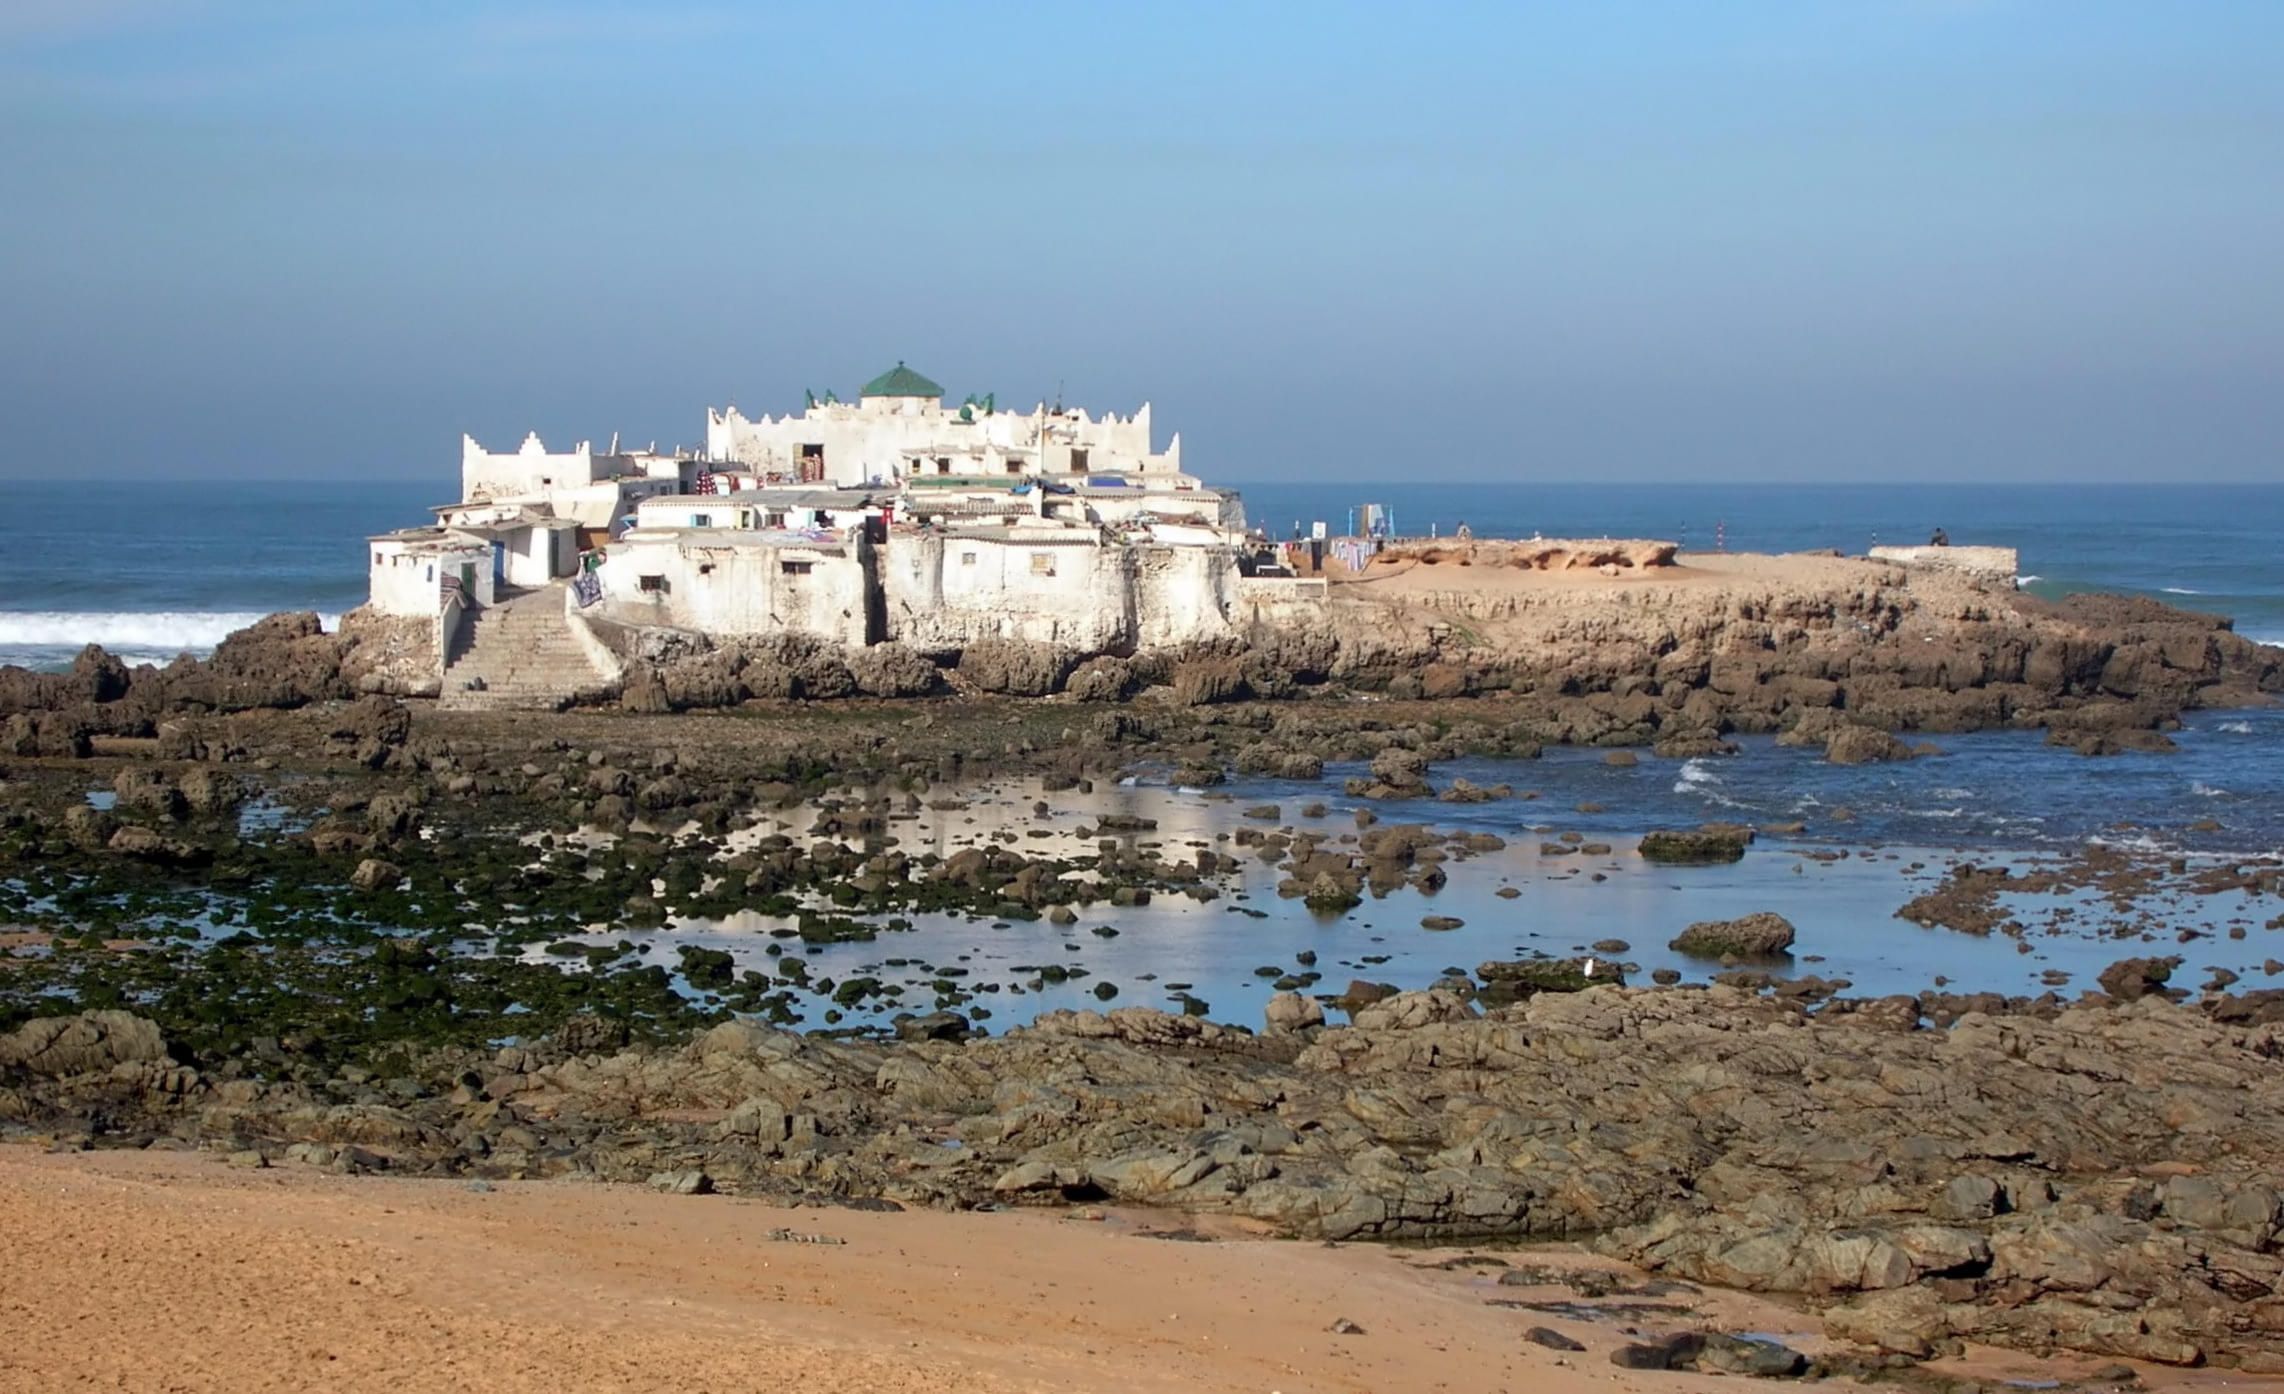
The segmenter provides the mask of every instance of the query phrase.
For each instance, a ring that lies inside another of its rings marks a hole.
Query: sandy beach
[[[1148,1237],[1188,1226],[1181,1216],[1112,1210],[957,1214],[801,1209],[577,1183],[502,1183],[487,1192],[452,1183],[343,1178],[292,1168],[238,1171],[207,1155],[163,1152],[49,1153],[0,1148],[0,1385],[19,1392],[77,1389],[580,1390],[1033,1391],[1619,1391],[1713,1387],[1716,1377],[1614,1370],[1606,1353],[1626,1338],[1612,1327],[1489,1304],[1566,1295],[1495,1284],[1495,1270],[1437,1265],[1468,1250],[1261,1242],[1224,1227],[1203,1243]],[[1785,1335],[1814,1350],[1797,1313],[1747,1296],[1706,1293],[1691,1322]],[[1982,1351],[1954,1371],[1981,1380],[2066,1378],[2083,1364]],[[2159,1388],[2258,1382],[2230,1376],[2144,1370]],[[1552,1326],[1588,1346],[1568,1356],[1523,1340],[1531,1325]],[[1607,1266],[1580,1256],[1534,1252],[1529,1260],[1561,1267]]]

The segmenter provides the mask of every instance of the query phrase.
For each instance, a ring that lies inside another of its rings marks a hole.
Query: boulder
[[[2177,955],[2161,958],[2131,958],[2118,961],[2103,970],[2097,979],[2104,992],[2122,1001],[2135,1001],[2153,993],[2163,993],[2173,971],[2181,966],[2183,959]]]
[[[1293,991],[1274,994],[1265,1007],[1266,1028],[1273,1034],[1287,1034],[1309,1030],[1324,1024],[1325,1018],[1322,1006],[1315,999]]]
[[[233,812],[245,802],[248,792],[243,782],[233,775],[201,766],[195,766],[183,773],[176,785],[190,815],[197,817],[219,817]]]
[[[357,889],[368,893],[391,889],[401,883],[404,874],[401,868],[385,860],[369,858],[361,860],[350,876],[350,884]]]
[[[930,695],[942,685],[941,673],[934,663],[924,655],[899,643],[889,642],[852,650],[847,659],[850,672],[859,689],[866,695],[887,698],[902,698]]]
[[[1666,864],[1717,864],[1740,861],[1751,838],[1750,832],[1723,830],[1676,831],[1660,830],[1644,834],[1637,850],[1645,860]]]
[[[959,656],[958,671],[962,680],[983,692],[1022,697],[1043,697],[1058,690],[1075,663],[1075,655],[1059,645],[1012,639],[987,639],[968,645]]]
[[[1352,1011],[1353,1026],[1361,1030],[1411,1030],[1439,1023],[1467,1021],[1480,1015],[1472,1005],[1456,993],[1439,988],[1420,991],[1402,992]]]
[[[1781,915],[1763,911],[1730,920],[1698,922],[1691,925],[1668,944],[1672,950],[1697,957],[1720,958],[1757,958],[1787,954],[1795,941],[1795,927]]]
[[[1834,729],[1826,744],[1826,760],[1832,764],[1849,765],[1910,760],[1914,753],[1910,747],[1891,733],[1864,726],[1846,725]]]
[[[1177,704],[1185,706],[1204,705],[1238,700],[1249,694],[1250,690],[1241,663],[1228,659],[1186,661],[1176,665],[1173,676],[1173,698]]]
[[[1136,683],[1133,667],[1127,660],[1105,656],[1091,659],[1078,666],[1065,681],[1065,691],[1076,701],[1101,703],[1122,701],[1130,694]]]
[[[0,1069],[16,1069],[38,1076],[62,1076],[106,1072],[121,1064],[166,1061],[169,1053],[158,1026],[149,1020],[121,1010],[97,1010],[66,1017],[33,1018],[11,1033],[0,1035]]]

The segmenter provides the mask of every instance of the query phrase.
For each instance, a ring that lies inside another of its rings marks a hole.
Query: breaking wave
[[[1677,794],[1704,792],[1708,787],[1722,784],[1721,778],[1703,759],[1693,758],[1682,764],[1672,791]]]
[[[223,638],[264,618],[267,611],[191,611],[111,612],[35,611],[31,612],[0,612],[0,650],[77,649],[93,642],[119,655],[150,655],[203,654],[211,651]],[[338,615],[322,616],[329,630],[338,624]]]
[[[2194,595],[2203,594],[2200,591],[2190,588],[2168,586],[2159,588],[2162,593],[2178,595]]]
[[[2222,732],[2233,734],[2248,735],[2252,734],[2252,727],[2250,722],[2238,720],[2221,722],[2216,729]]]

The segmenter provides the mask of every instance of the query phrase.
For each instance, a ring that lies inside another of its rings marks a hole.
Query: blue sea
[[[2247,637],[2284,642],[2284,486],[2080,486],[1391,484],[1243,484],[1248,517],[1277,537],[1320,519],[1344,532],[1352,511],[1373,502],[1390,508],[1400,534],[1449,533],[1464,521],[1478,537],[1607,536],[1672,539],[1691,550],[1786,551],[1831,547],[1858,554],[1874,544],[1923,542],[1939,527],[1957,544],[1984,543],[2018,548],[2026,589],[2046,597],[2093,589],[2140,594],[2230,617]],[[354,484],[304,482],[136,483],[127,521],[76,483],[37,481],[12,486],[12,534],[0,553],[0,664],[58,668],[91,641],[135,662],[162,663],[181,653],[203,654],[230,631],[278,609],[315,610],[331,619],[365,599],[364,540],[372,534],[424,522],[431,507],[457,497],[457,479],[443,473],[431,479]]]

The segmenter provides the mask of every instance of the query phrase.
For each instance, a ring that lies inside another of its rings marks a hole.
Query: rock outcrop
[[[1489,1012],[1448,991],[1400,993],[1359,1008],[1354,1027],[1320,1026],[1298,1001],[1282,1001],[1270,1036],[1146,1009],[1053,1013],[1001,1039],[842,1043],[732,1021],[676,1047],[623,1049],[588,1031],[474,1057],[447,1053],[386,1095],[362,1083],[235,1083],[173,1065],[149,1024],[113,1012],[32,1022],[0,1040],[0,1119],[102,1118],[101,1127],[280,1149],[299,1142],[362,1149],[360,1167],[477,1176],[584,1175],[637,1182],[665,1172],[703,1171],[712,1189],[749,1194],[833,1193],[926,1205],[1110,1200],[1250,1217],[1289,1235],[1342,1239],[1569,1238],[1689,1281],[1803,1296],[1853,1339],[1915,1355],[1964,1339],[2185,1364],[2206,1360],[2264,1370],[2284,1362],[2284,1076],[2284,1024],[2245,1025],[2152,995],[2132,1004],[1964,1013],[1943,1031],[1920,1026],[1941,1004],[1904,998],[1807,1003],[1716,989],[1546,991]]]

